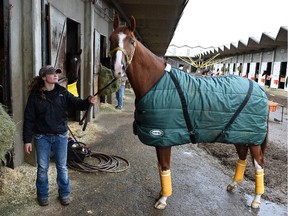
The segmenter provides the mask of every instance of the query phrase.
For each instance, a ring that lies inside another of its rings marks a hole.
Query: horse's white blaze
[[[122,65],[123,52],[119,50],[117,50],[116,53],[116,57],[114,67],[115,73],[115,77],[119,77],[118,78],[122,77],[123,71],[123,63]],[[121,32],[118,36],[119,42],[118,46],[122,49],[124,49],[124,39],[125,39],[127,35]]]

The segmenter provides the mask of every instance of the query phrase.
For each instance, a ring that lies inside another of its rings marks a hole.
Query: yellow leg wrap
[[[264,170],[262,169],[263,170],[259,170],[255,172],[255,193],[259,195],[265,194],[264,193]]]
[[[237,163],[236,169],[235,170],[234,181],[238,183],[242,182],[244,175],[245,170],[246,168],[246,164],[247,164],[246,160],[241,160],[239,159]]]
[[[162,191],[162,196],[167,196],[167,197],[172,195],[172,187],[171,174],[170,170],[166,170],[164,171],[160,171],[160,176]]]

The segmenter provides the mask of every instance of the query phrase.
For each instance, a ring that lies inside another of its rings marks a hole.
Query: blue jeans
[[[125,85],[121,85],[117,91],[116,92],[116,98],[118,102],[118,103],[117,107],[122,109],[123,107],[123,99],[125,87]]]
[[[48,191],[49,187],[48,180],[48,171],[50,159],[51,146],[54,154],[55,161],[57,172],[57,180],[59,197],[64,198],[69,196],[70,192],[70,187],[68,173],[67,164],[67,154],[68,136],[67,132],[64,133],[50,136],[41,134],[36,134],[34,137],[36,150],[37,160],[37,177],[36,181],[37,197],[42,198],[48,198]]]

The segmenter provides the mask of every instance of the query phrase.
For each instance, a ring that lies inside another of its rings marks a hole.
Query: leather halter
[[[120,51],[124,54],[127,65],[125,70],[125,72],[128,66],[129,65],[130,65],[134,56],[135,51],[136,47],[136,41],[133,45],[133,49],[134,48],[131,52],[130,58],[129,60],[129,55],[128,55],[126,50],[120,47],[117,47],[111,51],[110,52],[111,57],[115,52]]]

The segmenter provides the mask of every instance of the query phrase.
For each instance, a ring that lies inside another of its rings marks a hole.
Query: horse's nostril
[[[121,72],[118,72],[118,75],[121,75]]]

